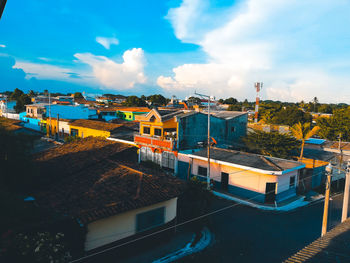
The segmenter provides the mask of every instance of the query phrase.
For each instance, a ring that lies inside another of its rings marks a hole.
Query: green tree
[[[237,99],[236,99],[232,97],[231,97],[227,99],[225,99],[223,103],[226,104],[237,104],[238,103]]]
[[[201,105],[201,100],[200,98],[191,96],[191,97],[188,98],[187,101],[189,104],[190,105]]]
[[[276,112],[275,117],[274,116],[271,123],[276,124],[278,124],[292,126],[297,123],[301,122],[302,123],[311,122],[313,117],[309,114],[304,112],[294,105],[295,106],[288,106],[281,109],[280,111]]]
[[[11,93],[10,100],[14,100],[16,101],[18,100],[20,96],[24,94],[23,91],[17,88],[16,88],[12,94]]]
[[[35,92],[32,90],[31,89],[28,93],[28,96],[32,98],[33,97],[35,97]]]
[[[311,124],[309,123],[305,123],[303,124],[299,122],[292,127],[291,126],[291,131],[294,137],[299,140],[301,141],[301,148],[300,155],[299,159],[302,160],[303,156],[304,150],[305,141],[315,135],[316,135],[320,128],[317,126],[316,126],[311,129]]]
[[[81,92],[75,92],[73,96],[74,96],[74,99],[83,99],[84,98]]]
[[[295,138],[287,134],[281,134],[277,132],[267,132],[256,130],[249,132],[247,136],[243,138],[243,141],[250,152],[258,153],[259,154],[281,158],[287,158],[292,157],[294,152],[299,148],[300,144]]]
[[[22,94],[17,100],[16,105],[14,107],[15,111],[18,113],[22,112],[26,110],[25,105],[32,104],[31,99],[27,94]]]
[[[141,99],[136,96],[129,96],[125,101],[124,103],[123,101],[123,105],[131,107],[142,107],[146,106],[146,102],[145,101]]]
[[[331,105],[327,104],[321,104],[318,108],[318,112],[323,113],[331,114],[333,111],[333,109]]]
[[[44,97],[45,96],[49,96],[49,92],[46,88],[43,92]]]
[[[317,126],[321,127],[320,128],[319,136],[320,136],[325,139],[332,140],[332,141],[337,140],[338,135],[342,133],[342,139],[346,141],[350,141],[350,107],[346,108],[338,109],[333,110],[333,115],[329,118],[318,118],[316,122],[317,122]]]
[[[155,94],[157,95],[152,95],[147,98],[147,100],[151,102],[152,104],[153,105],[162,106],[166,105],[167,101],[165,97],[160,94]]]

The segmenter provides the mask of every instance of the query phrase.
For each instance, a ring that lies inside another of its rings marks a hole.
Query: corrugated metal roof
[[[210,154],[210,158],[213,159],[225,162],[243,166],[259,169],[269,171],[277,171],[275,172],[282,171],[292,169],[303,165],[302,163],[290,160],[281,159],[277,158],[264,156],[251,153],[237,151],[218,148],[212,148]],[[201,157],[207,157],[207,149],[203,149],[199,151],[192,154],[193,155]]]

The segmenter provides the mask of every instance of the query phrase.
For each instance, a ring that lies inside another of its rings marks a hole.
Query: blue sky
[[[220,98],[230,96],[253,101],[255,96],[253,86],[254,81],[264,81],[262,99],[277,99],[289,101],[311,100],[316,95],[321,102],[350,102],[349,89],[350,45],[350,2],[343,0],[311,0],[307,1],[257,0],[172,0],[126,1],[54,0],[8,1],[0,25],[0,77],[2,81],[0,91],[11,90],[15,88],[69,92],[78,90],[96,94],[109,92],[135,95],[161,93],[168,96],[186,97],[197,90]]]

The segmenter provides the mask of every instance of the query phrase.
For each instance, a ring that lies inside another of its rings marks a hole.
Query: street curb
[[[200,240],[192,247],[193,242],[194,243],[196,235],[194,234],[191,241],[185,247],[166,256],[157,260],[153,261],[153,263],[169,263],[180,259],[184,257],[200,251],[207,247],[211,242],[212,240],[212,235],[210,231],[205,227],[201,232],[202,236]]]
[[[321,201],[318,199],[314,201],[305,201],[305,197],[301,196],[301,197],[290,204],[280,207],[273,207],[256,204],[242,199],[224,194],[219,192],[213,191],[213,194],[219,198],[223,198],[224,199],[233,201],[238,203],[244,205],[261,210],[262,211],[268,211],[280,213],[284,213],[293,211],[299,208],[306,207],[315,202]],[[293,207],[292,203],[299,204],[294,206]],[[323,200],[324,197],[320,199]]]

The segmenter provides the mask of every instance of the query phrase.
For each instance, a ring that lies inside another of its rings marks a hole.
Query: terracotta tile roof
[[[183,182],[175,177],[166,175],[156,170],[145,170],[135,162],[137,159],[136,148],[127,145],[96,138],[86,138],[81,141],[61,146],[36,156],[36,163],[43,168],[42,172],[49,171],[58,177],[58,181],[49,183],[47,187],[36,195],[39,205],[48,208],[53,209],[57,212],[78,218],[83,223],[87,223],[128,211],[172,199],[180,194],[183,188]]]
[[[71,124],[69,125],[83,127],[97,130],[108,131],[112,131],[122,126],[124,124],[116,124],[99,121],[92,120],[78,119],[80,120],[75,120],[69,123]]]
[[[0,127],[4,127],[5,130],[10,131],[14,131],[24,128],[19,125],[21,122],[21,121],[9,119],[8,118],[0,117]]]

